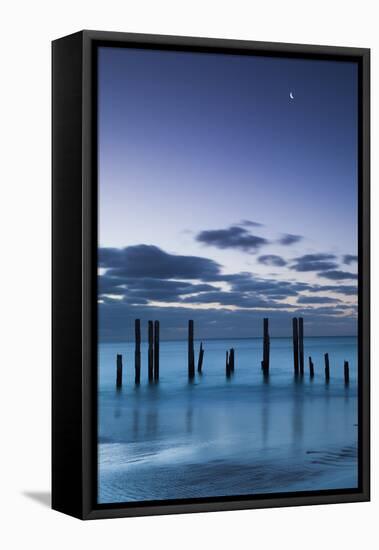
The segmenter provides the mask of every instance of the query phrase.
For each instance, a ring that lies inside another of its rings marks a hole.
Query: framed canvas
[[[53,41],[53,395],[52,508],[82,519],[362,501],[369,500],[369,53],[366,49],[84,31]]]

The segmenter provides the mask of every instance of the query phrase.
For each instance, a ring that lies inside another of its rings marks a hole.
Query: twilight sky
[[[100,340],[125,339],[134,318],[162,320],[162,338],[179,338],[185,334],[187,319],[194,318],[202,337],[255,336],[261,333],[261,317],[270,316],[273,336],[290,334],[290,318],[296,314],[304,315],[308,335],[356,334],[357,174],[357,67],[354,63],[113,48],[99,48],[99,246]]]

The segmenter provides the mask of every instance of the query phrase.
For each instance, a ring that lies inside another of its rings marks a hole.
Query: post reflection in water
[[[133,424],[132,431],[134,440],[138,440],[139,438],[139,423],[140,415],[138,410],[134,408],[133,413]]]
[[[121,389],[119,388],[116,389],[116,395],[114,413],[114,418],[116,419],[120,418],[122,414],[121,410],[122,410],[120,405],[122,401],[122,396]]]
[[[193,409],[192,404],[188,404],[190,405],[187,405],[186,418],[185,416],[186,423],[185,421],[186,429],[186,433],[188,434],[192,434],[193,430]]]
[[[292,447],[299,448],[303,446],[304,415],[304,395],[302,385],[303,377],[297,376],[295,378],[295,382],[293,386],[293,394],[292,417]]]
[[[155,408],[147,412],[146,417],[146,436],[149,438],[153,438],[157,436],[159,425],[159,415],[158,410]]]
[[[268,443],[268,436],[270,428],[270,404],[269,391],[269,387],[265,387],[262,401],[261,420],[262,439],[262,443],[263,447],[266,447]],[[269,379],[265,377],[264,383],[268,385]]]

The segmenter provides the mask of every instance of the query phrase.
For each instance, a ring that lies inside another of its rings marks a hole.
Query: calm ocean
[[[142,370],[140,387],[134,386],[134,343],[105,343],[99,345],[99,474],[98,497],[99,503],[240,495],[357,487],[357,339],[353,337],[304,338],[305,360],[305,374],[303,378],[293,378],[292,338],[271,338],[270,379],[263,380],[260,364],[262,357],[262,339],[203,340],[204,353],[203,374],[189,384],[187,376],[187,341],[160,341],[160,382],[149,386],[147,379],[147,344],[142,342]],[[225,376],[225,352],[232,346],[235,350],[235,374],[229,381]],[[116,353],[122,353],[124,365],[123,389],[116,392]],[[330,353],[330,382],[326,385],[324,374],[324,352]],[[348,359],[350,367],[350,385],[344,386],[343,361]],[[316,374],[313,380],[309,379],[308,356],[312,357]],[[196,365],[200,341],[195,341]]]

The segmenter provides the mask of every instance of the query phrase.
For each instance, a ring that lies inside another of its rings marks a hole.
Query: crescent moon
[[[290,99],[294,99],[294,95],[293,92],[290,92],[289,97],[290,95]]]

